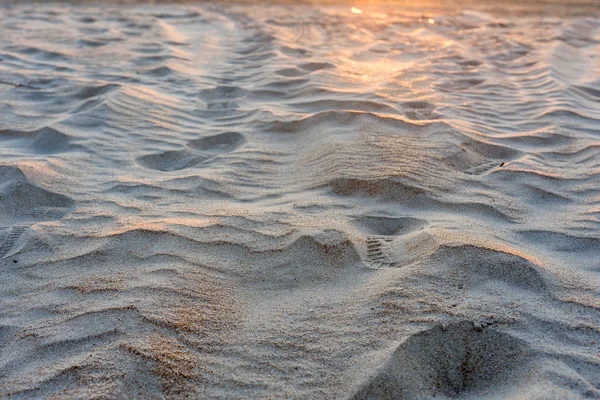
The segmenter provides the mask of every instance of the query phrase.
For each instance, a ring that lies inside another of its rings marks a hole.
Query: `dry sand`
[[[592,1],[580,7],[493,10],[497,5],[463,8],[439,7],[351,5],[244,5],[222,4],[132,5],[3,4],[0,14],[0,399],[174,398],[439,399],[600,399],[600,7]]]

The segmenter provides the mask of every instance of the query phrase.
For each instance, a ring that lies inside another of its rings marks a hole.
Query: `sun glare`
[[[361,14],[364,12],[360,9],[355,7],[352,7],[351,10],[352,13],[357,14]]]

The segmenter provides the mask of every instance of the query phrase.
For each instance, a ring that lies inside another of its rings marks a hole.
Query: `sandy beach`
[[[600,2],[591,1],[546,4],[465,2],[333,3],[243,3],[117,4],[5,3],[0,5],[0,399],[14,399],[600,399]]]

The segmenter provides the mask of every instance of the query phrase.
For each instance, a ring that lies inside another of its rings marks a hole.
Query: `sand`
[[[182,399],[186,398],[421,399],[600,399],[600,7],[593,1],[569,5],[485,4],[472,1],[461,7],[449,3],[280,4],[186,3],[177,5],[111,4],[3,4],[0,14],[0,399]]]

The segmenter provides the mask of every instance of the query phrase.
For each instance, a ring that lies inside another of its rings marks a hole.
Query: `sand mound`
[[[244,136],[235,132],[228,132],[193,140],[188,143],[188,148],[180,151],[168,151],[161,153],[142,156],[137,159],[138,164],[150,169],[166,172],[169,171],[176,171],[189,168],[199,164],[211,162],[217,155],[229,153],[233,151],[246,142]]]
[[[24,150],[30,153],[45,155],[48,154],[53,154],[76,150],[82,150],[81,146],[71,144],[69,136],[55,129],[49,127],[45,127],[38,130],[29,132],[23,131],[6,131],[0,132],[0,143],[16,150]],[[7,142],[2,143],[3,140]]]
[[[522,153],[509,147],[494,145],[482,142],[472,141],[460,146],[460,151],[446,158],[445,161],[448,165],[464,173],[474,175],[480,175],[488,172],[494,169],[503,167],[507,163],[517,158]]]
[[[410,337],[396,348],[391,356],[374,376],[358,388],[351,399],[414,399],[437,398],[486,398],[490,396],[497,398],[510,398],[517,393],[538,382],[536,375],[536,361],[540,356],[521,340],[490,327],[476,330],[471,322],[462,322],[443,327],[439,325]]]
[[[342,232],[334,231],[325,231],[310,235],[304,235],[298,238],[281,250],[271,251],[265,253],[256,258],[252,257],[254,265],[244,273],[260,285],[278,289],[295,288],[304,288],[316,285],[322,286],[333,283],[344,278],[346,274],[351,274],[360,264],[360,256],[354,244]],[[269,262],[261,261],[265,258],[269,258]]]
[[[473,246],[441,247],[434,257],[434,263],[444,260],[444,264],[451,268],[457,268],[460,272],[460,278],[465,286],[473,287],[483,285],[490,285],[494,281],[502,282],[516,288],[543,293],[547,292],[547,284],[541,268],[531,261],[520,256],[500,251]]]
[[[8,166],[0,166],[0,215],[3,219],[3,223],[8,225],[15,224],[24,224],[34,222],[58,219],[67,214],[74,205],[74,201],[70,198],[66,196],[46,190],[29,182],[19,168]]]

